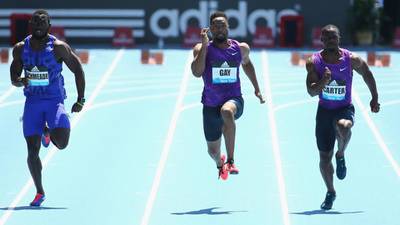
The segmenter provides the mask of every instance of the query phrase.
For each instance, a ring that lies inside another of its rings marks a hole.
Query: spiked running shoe
[[[47,148],[49,146],[51,139],[50,140],[50,135],[49,128],[46,126],[44,129],[41,139],[42,145]]]
[[[225,159],[226,159],[225,155],[221,155],[221,165],[222,165],[221,167],[217,167],[218,169],[218,179],[227,180],[228,178],[229,172],[228,174],[227,165],[225,163]]]
[[[324,202],[320,206],[322,210],[329,210],[331,209],[336,198],[336,193],[332,192],[327,192],[326,195]]]
[[[43,194],[37,193],[34,199],[30,204],[30,206],[36,206],[36,207],[40,206],[43,201],[45,200],[45,195]]]
[[[232,174],[234,175],[239,174],[239,170],[235,165],[233,160],[229,160],[227,164],[227,169],[232,176]]]
[[[338,178],[338,179],[343,180],[346,176],[347,169],[345,164],[345,160],[344,156],[342,157],[336,157],[336,174]]]

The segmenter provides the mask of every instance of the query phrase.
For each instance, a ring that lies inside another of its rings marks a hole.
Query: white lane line
[[[102,93],[106,94],[113,93],[132,92],[136,91],[151,90],[171,89],[174,89],[178,87],[178,84],[162,84],[160,85],[142,85],[126,87],[123,88],[119,87],[111,88],[103,91]]]
[[[199,103],[194,103],[183,106],[181,109],[182,112],[189,109],[202,106],[202,103],[198,102]]]
[[[14,101],[11,101],[3,103],[0,104],[0,108],[7,107],[7,106],[20,105],[24,104],[25,100],[18,100]]]
[[[190,65],[192,60],[192,53],[190,52],[187,60],[183,77],[182,81],[180,85],[180,89],[175,106],[174,112],[171,119],[164,145],[162,150],[160,159],[157,168],[155,178],[154,176],[152,187],[148,198],[143,216],[141,221],[141,225],[148,225],[154,204],[160,184],[160,182],[167,160],[170,149],[173,139],[178,119],[180,115],[183,102],[185,94],[187,90],[188,83],[189,77],[191,73]]]
[[[313,98],[313,99],[304,100],[293,102],[288,103],[279,105],[274,107],[275,112],[276,112],[280,110],[296,106],[300,105],[304,105],[310,103],[316,102],[319,100],[317,100]]]
[[[391,100],[393,101],[389,101],[381,103],[381,107],[384,106],[390,106],[400,104],[400,100]]]
[[[5,93],[0,96],[0,104],[6,99],[13,94],[13,92],[18,88],[14,86],[11,86]],[[12,62],[12,49],[9,50],[9,55],[11,56],[8,63],[8,66],[10,66]],[[10,81],[10,85],[12,85],[11,83]]]
[[[358,94],[354,89],[352,94],[353,98],[358,106],[361,110],[363,116],[374,136],[386,158],[387,159],[394,170],[398,177],[400,177],[400,167],[398,163],[397,163],[388,147],[385,142],[382,135],[379,131],[378,127],[376,125],[373,121],[371,117],[368,113],[368,110],[363,109],[367,109],[362,102]]]
[[[269,75],[269,71],[268,60],[266,51],[261,51],[262,63],[262,68],[264,79],[264,86],[266,98],[266,102],[268,106],[268,116],[269,120],[272,139],[272,147],[277,175],[281,210],[284,225],[290,225],[290,221],[287,201],[286,190],[283,172],[282,166],[282,162],[280,154],[280,149],[276,123],[274,109],[270,79]]]
[[[18,87],[12,86],[5,92],[5,93],[0,96],[0,105],[1,105],[3,101],[13,94],[14,92],[17,88]]]
[[[87,111],[87,110],[93,103],[95,99],[105,85],[107,81],[115,69],[118,63],[122,57],[124,52],[124,48],[118,51],[118,52],[112,63],[106,72],[103,74],[101,79],[95,89],[90,96],[82,111],[73,117],[71,123],[71,129],[75,127],[78,122]],[[0,219],[0,225],[4,225],[10,217],[14,211],[14,209],[19,203],[33,185],[32,179],[30,178],[9,206]],[[48,152],[45,157],[42,161],[42,166],[44,170],[47,164],[52,158],[57,151],[54,145]]]
[[[93,110],[99,108],[107,107],[119,104],[124,104],[129,102],[146,100],[155,99],[165,98],[170,97],[176,96],[179,94],[177,93],[163,93],[165,94],[155,95],[137,96],[128,98],[120,99],[109,101],[103,102],[96,104],[92,105],[88,110]]]

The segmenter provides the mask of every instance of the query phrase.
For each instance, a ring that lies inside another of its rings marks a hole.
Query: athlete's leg
[[[333,150],[332,150],[328,152],[324,151],[320,151],[320,171],[324,181],[327,188],[327,192],[325,198],[320,207],[324,210],[329,210],[331,209],[336,198],[336,192],[334,188],[333,182],[333,178],[334,170],[331,160],[333,155]]]
[[[49,126],[50,133],[50,137],[52,142],[57,148],[61,150],[66,148],[68,144],[70,135],[70,124],[63,102],[52,101],[49,103],[49,107],[46,113],[46,120]]]
[[[335,141],[335,128],[333,125],[333,112],[329,110],[325,109],[320,106],[318,109],[316,119],[316,129],[315,131],[320,160],[319,162],[319,166],[321,174],[327,189],[327,192],[324,200],[321,205],[321,209],[328,210],[332,208],[333,202],[336,198],[336,194],[333,183],[333,179],[334,169],[332,163],[333,152]]]
[[[227,152],[227,154],[228,162],[234,159],[235,137],[236,129],[235,119],[234,116],[235,115],[237,110],[236,106],[233,102],[229,101],[222,106],[221,110],[221,114],[223,121],[223,127],[222,129],[225,141],[225,145]]]
[[[228,156],[227,163],[227,169],[230,174],[238,174],[239,170],[234,163],[234,155],[235,143],[236,127],[235,120],[239,118],[243,112],[243,107],[244,103],[242,97],[237,97],[239,98],[234,98],[230,100],[222,106],[221,111],[221,115],[224,121],[223,132],[225,140],[225,144]]]
[[[219,113],[220,109],[220,107],[214,107],[204,106],[203,109],[203,126],[205,138],[207,142],[208,152],[212,159],[216,162],[217,166],[221,166],[220,164],[221,151],[220,151],[222,131],[222,126],[223,122]]]
[[[223,166],[223,164],[220,159],[221,159],[221,153],[220,149],[221,143],[221,138],[217,139],[219,140],[213,141],[207,141],[208,153],[210,156],[215,162],[217,167],[219,168]]]
[[[334,168],[332,164],[332,162],[333,150],[329,151],[319,151],[320,161],[319,165],[321,174],[327,188],[327,191],[330,192],[335,192],[333,181]]]
[[[338,142],[338,150],[335,155],[336,161],[336,174],[339,179],[344,179],[346,176],[347,170],[345,161],[344,152],[350,140],[352,134],[351,129],[353,125],[354,117],[354,108],[351,104],[350,106],[340,110],[335,120],[336,138]]]
[[[203,106],[203,126],[205,138],[207,142],[208,152],[210,156],[215,162],[218,169],[218,177],[220,177],[225,181],[228,177],[228,173],[224,164],[225,162],[225,156],[221,155],[220,146],[221,146],[222,126],[223,122],[220,113],[220,107],[213,107]]]
[[[68,128],[55,128],[50,131],[50,137],[52,141],[52,142],[57,148],[61,150],[66,148],[68,144],[70,135],[70,129]]]
[[[242,97],[238,97],[230,100],[225,103],[221,108],[221,116],[223,120],[223,126],[222,131],[224,136],[227,153],[228,157],[227,161],[233,165],[234,159],[235,139],[236,131],[236,127],[235,120],[241,117],[241,116],[243,112],[243,107],[244,103]]]
[[[28,166],[30,172],[36,188],[38,194],[44,194],[44,190],[42,184],[42,175],[41,173],[42,169],[42,165],[41,161],[39,157],[39,153],[41,142],[41,136],[39,135],[35,135],[31,136],[25,137],[27,144],[28,152],[28,156],[27,160]]]
[[[344,119],[341,119],[337,122],[336,127],[336,138],[338,142],[338,150],[336,154],[336,157],[342,157],[344,156],[344,152],[350,140],[352,134],[351,129],[353,125],[352,121]]]
[[[28,167],[35,185],[38,194],[44,194],[42,183],[42,176],[41,172],[42,170],[42,166],[41,161],[39,157],[39,152],[41,145],[41,135],[45,124],[44,117],[44,105],[40,102],[32,102],[27,99],[25,103],[23,119],[23,131],[25,139],[27,144],[28,154],[27,161]]]

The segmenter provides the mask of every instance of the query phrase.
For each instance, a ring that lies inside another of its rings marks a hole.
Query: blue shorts
[[[210,142],[218,140],[222,135],[222,131],[223,121],[221,114],[221,111],[222,105],[220,106],[212,107],[203,105],[203,124],[204,134],[207,141]],[[244,104],[243,98],[240,96],[241,97],[236,97],[232,98],[226,102],[233,102],[236,106],[237,110],[235,116],[234,114],[235,120],[239,119],[243,112]]]
[[[46,122],[50,130],[57,128],[70,128],[70,124],[69,119],[65,110],[63,101],[51,99],[42,100],[38,101],[29,101],[28,98],[25,102],[23,118],[23,132],[25,137],[36,135],[42,135]]]

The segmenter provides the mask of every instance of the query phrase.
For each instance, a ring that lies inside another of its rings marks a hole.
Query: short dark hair
[[[41,15],[42,14],[46,15],[47,18],[49,23],[50,23],[50,18],[49,14],[46,10],[42,9],[39,9],[35,11],[34,12],[32,15],[37,15],[35,14]]]
[[[228,20],[227,16],[224,12],[220,11],[216,11],[210,15],[210,24],[212,24],[212,22],[215,18],[219,17],[223,17],[227,20]]]
[[[329,24],[325,26],[321,29],[321,33],[324,32],[328,31],[329,30],[335,30],[338,34],[340,37],[340,32],[338,27],[332,24]]]

